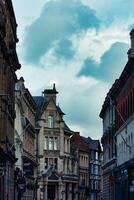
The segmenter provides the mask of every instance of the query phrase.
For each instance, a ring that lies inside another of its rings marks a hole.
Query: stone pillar
[[[64,183],[60,182],[59,183],[59,192],[58,199],[61,200],[65,200],[65,188]]]
[[[44,189],[43,182],[40,182],[39,184],[40,186],[38,192],[38,198],[39,200],[43,200],[44,198]]]
[[[63,171],[63,166],[64,152],[64,124],[62,121],[60,124],[60,139],[59,143],[60,147],[59,146],[60,150],[60,159],[58,159],[58,169],[59,173],[63,173],[64,169]]]
[[[62,121],[60,124],[60,156],[64,156],[64,124]]]

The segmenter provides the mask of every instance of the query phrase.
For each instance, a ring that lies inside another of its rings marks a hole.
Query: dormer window
[[[48,127],[50,128],[54,128],[54,116],[50,116],[52,115],[48,116]]]

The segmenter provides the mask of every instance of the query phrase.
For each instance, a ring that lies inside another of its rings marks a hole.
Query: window
[[[45,169],[49,168],[48,167],[48,158],[45,158]]]
[[[58,137],[51,137],[45,136],[44,147],[45,150],[58,150]]]
[[[53,137],[49,137],[49,150],[53,150]]]
[[[56,169],[58,168],[58,158],[45,158],[45,169],[49,169],[47,168],[52,167]]]
[[[45,138],[44,149],[47,150],[48,148],[48,137],[46,136]]]
[[[48,116],[48,127],[50,128],[54,128],[54,116]]]
[[[99,183],[96,179],[95,184],[95,190],[98,190],[99,188]]]
[[[95,169],[94,167],[94,174],[96,174],[97,175],[99,171],[98,170],[98,165],[94,165]]]
[[[49,164],[50,166],[53,165],[53,158],[49,158]]]
[[[58,150],[58,138],[56,137],[54,137],[54,150]]]
[[[94,174],[94,165],[92,163],[91,168],[91,174]]]
[[[54,164],[56,170],[58,167],[58,159],[56,158],[54,158]]]

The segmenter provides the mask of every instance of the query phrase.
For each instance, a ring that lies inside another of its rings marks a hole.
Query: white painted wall
[[[117,164],[118,166],[122,164],[127,161],[132,160],[130,159],[134,158],[134,115],[132,118],[128,120],[127,125],[128,126],[122,127],[121,127],[117,133],[117,137],[116,135],[117,141]],[[123,139],[124,137],[124,141]],[[131,147],[128,147],[129,146]]]

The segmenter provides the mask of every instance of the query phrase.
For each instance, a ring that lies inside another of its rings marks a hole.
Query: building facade
[[[23,196],[23,200],[30,200],[35,199],[36,195],[37,185],[36,186],[37,176],[37,167],[36,148],[37,150],[36,144],[37,136],[35,128],[35,113],[36,105],[28,89],[26,88],[25,87],[24,83],[24,79],[21,77],[16,84],[15,89],[15,108],[16,112],[15,127],[15,138],[16,158],[17,156],[16,169],[18,170],[22,173],[22,177],[18,177],[19,181],[17,182],[16,183],[16,199],[17,199]],[[22,187],[22,184],[20,179],[24,180],[24,188],[18,188],[20,183]]]
[[[115,189],[114,172],[113,174],[114,169],[116,166],[116,150],[115,131],[116,133],[115,124],[116,124],[115,117],[115,105],[112,98],[113,98],[113,91],[115,87],[117,84],[117,79],[109,91],[102,107],[102,109],[100,113],[100,117],[102,118],[103,122],[103,135],[101,139],[102,144],[103,148],[103,164],[102,168],[103,172],[103,199],[106,200],[113,200],[115,197]]]
[[[116,131],[117,151],[117,165],[115,173],[116,179],[116,194],[115,199],[122,200],[120,199],[130,200],[134,199],[134,131],[133,133],[134,127],[134,30],[132,30],[130,34],[131,38],[131,48],[128,52],[128,61],[120,77],[119,78],[118,84],[115,90],[116,110],[117,108],[116,119]]]
[[[17,55],[16,50],[16,44],[18,41],[17,37],[16,32],[17,25],[11,0],[4,0],[0,2],[0,57],[0,199],[3,200],[7,199],[10,200],[14,199],[14,168],[16,160],[15,156],[14,139],[14,129],[15,111],[14,107],[15,101],[14,102],[15,96],[14,90],[15,86],[15,82],[17,81],[16,74],[15,75],[16,70],[20,68],[20,66]]]
[[[89,137],[88,138],[82,137],[83,140],[87,143],[89,151],[89,189],[88,191],[89,195],[89,199],[92,200],[100,200],[102,195],[101,180],[102,176],[101,173],[102,155],[102,151],[101,147],[100,142],[99,140],[94,140]]]
[[[38,154],[39,158],[39,162],[38,177],[39,177],[38,181],[39,185],[38,194],[38,199],[46,200],[50,199],[51,200],[55,199],[64,200],[74,200],[78,199],[78,187],[77,164],[77,160],[73,156],[70,151],[70,138],[73,133],[66,124],[63,119],[64,114],[60,108],[57,104],[56,100],[58,92],[57,92],[54,83],[53,89],[47,89],[43,91],[43,96],[34,97],[37,106],[36,109],[36,126],[39,130],[39,138],[38,142],[39,150]]]
[[[90,200],[100,200],[101,198],[101,168],[102,152],[100,144],[100,141],[98,140],[93,140],[90,138],[88,138],[89,142],[89,146],[90,152],[89,157],[90,155],[90,177],[89,181],[90,185]]]
[[[107,95],[101,111],[100,116],[103,120],[103,132],[102,143],[104,151],[103,157],[104,161],[103,170],[103,196],[104,200],[113,199],[120,200],[124,199],[125,200],[130,200],[134,199],[134,141],[133,136],[134,138],[133,128],[134,130],[134,116],[133,118],[134,110],[134,30],[132,30],[130,34],[131,38],[131,48],[128,52],[128,61],[121,74],[118,80],[117,79]],[[114,155],[110,158],[110,155]],[[112,136],[112,141],[110,140]]]
[[[74,155],[77,159],[77,173],[79,178],[78,187],[78,199],[87,200],[85,199],[89,198],[89,163],[90,165],[89,158],[89,149],[88,144],[84,141],[82,137],[81,137],[79,132],[76,132],[72,135],[71,140],[71,150]]]

